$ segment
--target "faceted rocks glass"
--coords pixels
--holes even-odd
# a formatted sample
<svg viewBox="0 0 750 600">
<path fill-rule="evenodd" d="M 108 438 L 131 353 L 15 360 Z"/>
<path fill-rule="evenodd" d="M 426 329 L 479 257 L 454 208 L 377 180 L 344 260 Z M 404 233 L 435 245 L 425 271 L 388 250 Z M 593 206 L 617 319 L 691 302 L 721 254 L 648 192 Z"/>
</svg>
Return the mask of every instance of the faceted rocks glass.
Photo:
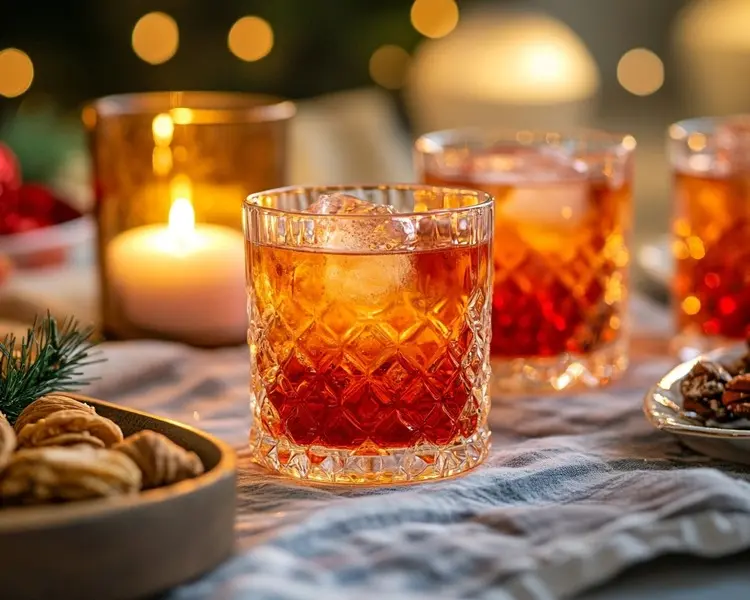
<svg viewBox="0 0 750 600">
<path fill-rule="evenodd" d="M 493 387 L 499 391 L 536 391 L 559 390 L 580 384 L 591 387 L 607 383 L 625 371 L 628 359 L 626 310 L 631 212 L 632 151 L 636 141 L 631 137 L 591 131 L 568 135 L 552 132 L 491 132 L 466 129 L 431 133 L 419 138 L 414 149 L 417 168 L 425 184 L 466 186 L 490 193 L 495 199 L 494 265 L 492 357 Z"/>
<path fill-rule="evenodd" d="M 673 349 L 687 357 L 750 336 L 750 193 L 750 115 L 734 116 L 692 119 L 673 124 L 669 129 L 668 150 L 673 173 L 673 199 L 674 203 L 672 248 L 675 266 L 672 297 L 677 330 Z"/>
<path fill-rule="evenodd" d="M 405 482 L 448 477 L 479 465 L 488 452 L 489 364 L 493 203 L 490 196 L 477 191 L 413 185 L 354 187 L 287 188 L 249 195 L 244 206 L 251 371 L 251 448 L 255 462 L 295 478 L 335 483 L 364 484 Z M 342 211 L 342 199 L 354 208 Z M 350 200 L 352 195 L 371 204 Z"/>
</svg>

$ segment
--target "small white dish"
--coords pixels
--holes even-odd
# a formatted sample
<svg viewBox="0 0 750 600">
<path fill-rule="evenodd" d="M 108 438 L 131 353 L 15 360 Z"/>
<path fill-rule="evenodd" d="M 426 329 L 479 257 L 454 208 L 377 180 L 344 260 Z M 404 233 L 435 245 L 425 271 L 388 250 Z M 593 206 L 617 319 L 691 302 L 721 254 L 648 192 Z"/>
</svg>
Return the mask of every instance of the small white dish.
<svg viewBox="0 0 750 600">
<path fill-rule="evenodd" d="M 726 348 L 722 348 L 682 363 L 671 370 L 654 386 L 649 390 L 644 399 L 643 408 L 647 420 L 656 428 L 676 436 L 688 447 L 699 453 L 722 460 L 750 465 L 750 424 L 747 420 L 720 426 L 709 426 L 691 418 L 682 411 L 682 395 L 680 389 L 680 384 L 696 362 L 703 359 L 725 364 L 743 355 L 747 350 L 745 343 Z"/>
<path fill-rule="evenodd" d="M 10 259 L 18 268 L 34 268 L 72 264 L 82 264 L 89 259 L 95 235 L 95 224 L 92 215 L 84 215 L 67 222 L 11 235 L 0 236 L 0 252 Z"/>
</svg>

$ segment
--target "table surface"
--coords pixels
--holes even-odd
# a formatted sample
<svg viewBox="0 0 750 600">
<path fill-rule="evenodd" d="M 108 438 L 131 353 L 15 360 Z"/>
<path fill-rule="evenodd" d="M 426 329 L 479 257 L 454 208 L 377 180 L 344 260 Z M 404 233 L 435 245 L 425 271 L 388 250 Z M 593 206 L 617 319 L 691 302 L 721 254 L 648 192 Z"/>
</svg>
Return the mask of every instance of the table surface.
<svg viewBox="0 0 750 600">
<path fill-rule="evenodd" d="M 159 370 L 158 345 L 153 360 L 153 378 L 159 391 L 150 393 L 148 402 L 142 398 L 143 385 L 149 383 L 149 374 L 139 373 L 137 386 L 128 377 L 128 368 L 137 368 L 139 349 L 118 348 L 115 343 L 109 347 L 114 350 L 111 358 L 106 377 L 89 391 L 94 395 L 182 420 L 210 431 L 240 448 L 244 446 L 248 419 L 244 387 L 225 387 L 214 381 L 215 389 L 200 389 L 202 396 L 213 397 L 224 406 L 207 422 L 202 421 L 201 407 L 190 403 L 193 387 L 207 384 L 184 373 L 171 373 L 167 376 Z M 685 556 L 662 557 L 629 569 L 607 582 L 578 596 L 590 600 L 628 600 L 645 597 L 656 597 L 665 600 L 747 599 L 750 582 L 750 551 L 726 558 L 711 560 Z M 17 279 L 10 291 L 14 294 L 43 303 L 53 289 L 60 290 L 60 282 L 65 281 L 68 294 L 54 294 L 62 311 L 74 305 L 79 315 L 91 314 L 95 304 L 91 294 L 94 275 L 90 272 L 77 272 L 40 273 L 35 276 Z M 640 303 L 639 314 L 648 313 L 648 325 L 637 323 L 633 348 L 636 354 L 654 356 L 655 370 L 668 368 L 672 360 L 667 355 L 667 343 L 669 335 L 669 319 L 665 310 L 655 305 Z M 241 550 L 245 551 L 274 535 L 274 525 L 269 525 L 266 514 L 244 513 L 241 506 L 237 522 Z M 225 598 L 225 590 L 198 587 L 204 592 L 188 594 L 185 598 Z M 253 469 L 243 457 L 240 462 L 248 475 L 253 476 Z M 234 599 L 247 596 L 228 596 Z"/>
<path fill-rule="evenodd" d="M 653 561 L 645 565 L 632 568 L 599 588 L 583 594 L 579 598 L 587 600 L 634 600 L 646 598 L 657 598 L 661 600 L 743 600 L 747 598 L 750 584 L 750 552 L 743 552 L 733 556 L 715 560 L 697 559 L 689 556 L 667 557 Z"/>
<path fill-rule="evenodd" d="M 283 530 L 311 519 L 331 501 L 338 502 L 348 492 L 336 492 L 320 497 L 292 483 L 271 479 L 251 465 L 244 449 L 249 421 L 246 394 L 246 356 L 243 348 L 220 351 L 210 359 L 194 357 L 177 368 L 168 365 L 176 350 L 170 345 L 162 346 L 156 341 L 153 347 L 124 344 L 109 344 L 110 360 L 102 366 L 104 377 L 88 391 L 93 395 L 181 420 L 220 436 L 239 449 L 241 466 L 238 540 L 241 553 L 251 552 L 271 540 Z M 747 598 L 750 581 L 750 552 L 712 561 L 683 557 L 663 557 L 626 570 L 609 581 L 578 596 L 590 600 L 627 600 L 645 597 L 680 600 Z M 603 399 L 621 388 L 628 399 L 627 420 L 638 428 L 638 436 L 648 439 L 643 460 L 662 463 L 662 435 L 647 428 L 638 405 L 648 381 L 653 381 L 674 363 L 667 353 L 669 322 L 664 309 L 638 301 L 638 319 L 632 347 L 636 365 L 632 381 L 624 381 L 612 391 L 602 392 Z M 176 591 L 177 600 L 199 598 L 243 599 L 249 596 L 217 584 L 212 575 L 196 586 Z M 273 500 L 248 499 L 247 495 L 264 490 L 266 485 L 275 486 Z M 588 427 L 584 400 L 573 408 L 583 427 Z M 315 597 L 312 587 L 299 596 L 287 595 L 270 596 L 261 594 L 253 597 L 302 598 Z M 614 444 L 613 456 L 633 457 L 627 446 Z M 509 448 L 498 447 L 509 438 L 507 432 L 498 430 L 495 446 L 503 453 Z M 207 378 L 199 366 L 203 361 L 212 375 Z M 616 410 L 625 416 L 620 405 Z M 274 502 L 280 508 L 271 510 Z M 236 565 L 229 570 L 236 573 Z"/>
</svg>

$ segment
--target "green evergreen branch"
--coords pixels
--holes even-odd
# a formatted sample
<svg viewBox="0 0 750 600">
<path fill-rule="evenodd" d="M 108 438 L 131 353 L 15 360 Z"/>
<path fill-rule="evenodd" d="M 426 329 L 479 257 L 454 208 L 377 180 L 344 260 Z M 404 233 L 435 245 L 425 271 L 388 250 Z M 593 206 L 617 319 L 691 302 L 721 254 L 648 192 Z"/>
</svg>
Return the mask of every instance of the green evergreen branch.
<svg viewBox="0 0 750 600">
<path fill-rule="evenodd" d="M 65 319 L 60 327 L 49 312 L 42 320 L 36 319 L 20 343 L 14 334 L 7 335 L 0 344 L 0 411 L 13 423 L 23 409 L 39 397 L 54 391 L 71 391 L 88 384 L 93 379 L 83 377 L 82 368 L 106 360 L 98 357 L 93 349 L 96 344 L 91 338 L 95 330 L 91 327 L 80 329 L 77 321 L 71 318 Z"/>
</svg>

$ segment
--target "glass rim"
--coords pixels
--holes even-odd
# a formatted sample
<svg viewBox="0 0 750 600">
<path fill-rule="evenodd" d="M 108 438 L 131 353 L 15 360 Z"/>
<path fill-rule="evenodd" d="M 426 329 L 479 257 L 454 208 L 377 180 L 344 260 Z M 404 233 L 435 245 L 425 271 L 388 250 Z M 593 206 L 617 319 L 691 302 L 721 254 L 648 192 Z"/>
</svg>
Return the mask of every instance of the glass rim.
<svg viewBox="0 0 750 600">
<path fill-rule="evenodd" d="M 260 123 L 290 120 L 296 113 L 296 105 L 291 101 L 273 95 L 237 92 L 186 90 L 125 93 L 105 96 L 88 101 L 83 107 L 84 115 L 93 111 L 97 116 L 110 117 L 144 114 L 171 113 L 176 124 L 208 124 L 251 120 Z M 189 113 L 179 111 L 187 109 Z"/>
<path fill-rule="evenodd" d="M 615 150 L 622 150 L 629 154 L 633 152 L 637 146 L 636 138 L 632 134 L 593 128 L 583 128 L 567 130 L 563 129 L 528 129 L 494 128 L 486 129 L 478 127 L 458 127 L 431 131 L 420 135 L 414 143 L 414 149 L 418 152 L 429 155 L 441 153 L 453 145 L 459 145 L 463 143 L 473 141 L 486 142 L 491 140 L 502 141 L 514 141 L 522 145 L 532 146 L 536 143 L 541 142 L 551 144 L 555 142 L 570 141 L 584 143 L 604 143 L 605 148 Z"/>
<path fill-rule="evenodd" d="M 691 117 L 678 120 L 670 124 L 667 131 L 669 139 L 676 142 L 680 142 L 685 141 L 690 134 L 702 134 L 708 136 L 713 135 L 717 124 L 733 119 L 742 118 L 750 120 L 750 112 L 746 113 L 734 113 L 726 115 L 708 115 Z"/>
<path fill-rule="evenodd" d="M 494 200 L 492 195 L 477 189 L 455 186 L 447 186 L 412 183 L 391 183 L 387 184 L 346 184 L 285 186 L 253 193 L 246 196 L 243 202 L 243 208 L 259 209 L 270 214 L 285 215 L 296 215 L 307 217 L 333 219 L 350 219 L 381 220 L 391 218 L 400 218 L 421 217 L 436 213 L 445 214 L 459 213 L 474 209 L 486 210 L 493 208 Z M 433 191 L 434 192 L 458 194 L 477 197 L 477 204 L 455 207 L 437 208 L 418 212 L 412 211 L 389 214 L 321 214 L 264 206 L 252 201 L 259 197 L 295 193 L 324 192 L 333 192 L 350 193 L 360 191 L 384 191 L 393 190 L 405 192 Z"/>
</svg>

